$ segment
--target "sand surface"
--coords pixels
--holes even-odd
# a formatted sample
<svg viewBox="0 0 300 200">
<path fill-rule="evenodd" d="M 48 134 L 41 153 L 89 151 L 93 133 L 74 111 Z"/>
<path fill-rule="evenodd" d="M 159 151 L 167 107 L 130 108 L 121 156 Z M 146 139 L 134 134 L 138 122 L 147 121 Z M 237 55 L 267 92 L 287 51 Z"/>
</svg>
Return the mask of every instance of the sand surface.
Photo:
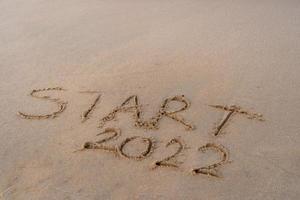
<svg viewBox="0 0 300 200">
<path fill-rule="evenodd" d="M 121 0 L 50 0 L 0 0 L 0 95 L 1 99 L 0 126 L 0 199 L 11 200 L 55 200 L 158 199 L 261 200 L 300 200 L 300 77 L 300 1 L 296 0 L 228 0 L 209 1 L 203 0 Z M 140 161 L 125 158 L 100 149 L 75 152 L 87 141 L 96 141 L 107 136 L 95 136 L 104 129 L 98 128 L 100 120 L 131 95 L 137 95 L 143 110 L 142 117 L 148 119 L 157 113 L 163 100 L 176 95 L 184 95 L 190 102 L 190 108 L 176 114 L 196 126 L 195 130 L 187 131 L 182 124 L 164 115 L 160 121 L 158 130 L 147 130 L 135 127 L 133 113 L 119 113 L 114 120 L 106 123 L 104 128 L 120 128 L 121 137 L 104 145 L 120 145 L 127 137 L 139 136 L 154 139 L 156 147 L 151 155 Z M 213 143 L 224 146 L 229 153 L 229 160 L 218 167 L 219 178 L 200 174 L 192 175 L 191 169 L 203 167 L 219 161 L 221 154 L 210 150 L 203 152 L 196 150 L 207 143 Z M 46 91 L 35 94 L 40 96 L 45 95 L 67 102 L 67 107 L 53 119 L 24 119 L 17 115 L 18 111 L 34 115 L 51 113 L 57 110 L 57 101 L 34 98 L 29 95 L 33 89 L 61 87 L 64 91 Z M 207 105 L 236 105 L 249 112 L 263 114 L 265 121 L 249 119 L 249 115 L 235 113 L 227 122 L 218 136 L 212 134 L 214 129 L 229 113 Z M 175 152 L 179 144 L 165 145 L 174 138 L 179 139 L 184 145 L 184 149 L 176 158 L 179 168 L 159 167 L 152 169 L 154 163 Z M 125 145 L 124 152 L 134 156 L 144 151 L 148 144 L 137 139 Z M 85 122 L 81 123 L 81 114 L 88 109 L 100 93 L 100 99 Z M 171 101 L 170 110 L 183 105 Z M 95 91 L 99 93 L 86 93 L 82 91 Z"/>
</svg>

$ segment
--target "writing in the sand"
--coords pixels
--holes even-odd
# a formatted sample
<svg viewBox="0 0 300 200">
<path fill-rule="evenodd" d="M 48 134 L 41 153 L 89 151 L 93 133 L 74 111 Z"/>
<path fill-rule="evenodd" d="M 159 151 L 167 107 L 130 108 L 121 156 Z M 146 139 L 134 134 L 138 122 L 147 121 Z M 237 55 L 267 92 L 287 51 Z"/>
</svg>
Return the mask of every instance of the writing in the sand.
<svg viewBox="0 0 300 200">
<path fill-rule="evenodd" d="M 149 158 L 152 153 L 158 149 L 158 140 L 152 137 L 148 137 L 134 136 L 126 138 L 116 144 L 112 145 L 106 144 L 112 141 L 117 141 L 122 133 L 121 128 L 109 127 L 105 127 L 109 121 L 115 119 L 118 113 L 131 113 L 136 128 L 155 130 L 159 130 L 159 125 L 162 118 L 167 118 L 174 121 L 184 127 L 186 131 L 192 131 L 197 128 L 194 124 L 178 114 L 192 107 L 190 101 L 183 95 L 177 95 L 164 99 L 154 116 L 147 120 L 143 119 L 142 114 L 143 114 L 142 105 L 139 100 L 137 95 L 130 96 L 104 116 L 99 119 L 98 128 L 104 129 L 97 135 L 103 139 L 93 141 L 85 142 L 82 149 L 74 151 L 79 152 L 91 150 L 100 150 L 113 153 L 114 155 L 133 160 L 140 161 Z M 220 167 L 230 162 L 228 150 L 222 145 L 214 142 L 209 142 L 202 146 L 196 148 L 196 150 L 205 153 L 209 150 L 216 152 L 220 158 L 217 162 L 204 166 L 200 166 L 191 170 L 191 174 L 200 174 L 212 177 L 220 177 Z M 31 97 L 53 102 L 57 105 L 58 109 L 50 113 L 41 115 L 35 114 L 30 114 L 18 111 L 19 116 L 25 119 L 38 120 L 55 118 L 61 115 L 67 108 L 68 102 L 64 101 L 59 98 L 53 98 L 48 95 L 38 95 L 41 93 L 46 93 L 50 91 L 62 92 L 67 91 L 61 87 L 55 87 L 51 88 L 35 89 L 30 92 Z M 209 105 L 209 106 L 226 112 L 224 116 L 213 129 L 212 134 L 215 138 L 224 132 L 223 131 L 232 117 L 239 114 L 245 116 L 250 119 L 255 119 L 259 121 L 264 121 L 262 114 L 247 112 L 240 107 L 235 105 L 228 106 L 224 105 Z M 175 137 L 165 143 L 165 148 L 172 146 L 176 149 L 172 154 L 160 159 L 154 161 L 151 168 L 156 170 L 158 167 L 179 168 L 183 164 L 177 160 L 187 148 L 185 143 L 181 137 Z M 100 92 L 94 91 L 80 91 L 83 93 L 97 94 L 95 98 L 88 108 L 82 112 L 81 119 L 82 123 L 88 120 L 102 97 Z M 138 143 L 145 145 L 145 150 L 134 154 L 126 151 L 126 147 Z M 172 110 L 170 104 L 175 103 L 179 104 L 176 109 Z"/>
</svg>

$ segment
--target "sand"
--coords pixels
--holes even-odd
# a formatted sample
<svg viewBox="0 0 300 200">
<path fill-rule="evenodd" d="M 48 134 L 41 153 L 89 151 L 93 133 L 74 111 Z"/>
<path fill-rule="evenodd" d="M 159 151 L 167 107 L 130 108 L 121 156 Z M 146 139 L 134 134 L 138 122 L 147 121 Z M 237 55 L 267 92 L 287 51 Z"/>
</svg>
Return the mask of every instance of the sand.
<svg viewBox="0 0 300 200">
<path fill-rule="evenodd" d="M 0 92 L 1 102 L 0 125 L 0 199 L 11 200 L 49 200 L 156 199 L 265 200 L 283 199 L 296 200 L 300 198 L 300 125 L 299 121 L 300 111 L 300 2 L 296 0 L 269 0 L 255 1 L 231 0 L 207 1 L 203 0 L 171 1 L 121 0 L 88 1 L 72 0 L 1 0 L 0 5 Z M 104 128 L 99 128 L 100 120 L 132 95 L 137 95 L 142 119 L 148 120 L 157 114 L 163 101 L 177 95 L 183 95 L 190 104 L 187 109 L 175 114 L 194 126 L 195 130 L 187 130 L 185 126 L 164 114 L 159 120 L 157 129 L 135 126 L 134 106 L 125 112 L 118 112 L 115 118 L 106 122 Z M 192 170 L 207 166 L 217 163 L 215 168 L 220 178 L 203 174 L 192 174 Z M 95 142 L 108 137 L 116 137 L 94 149 L 79 151 L 87 141 Z M 40 119 L 23 119 L 17 112 L 34 115 L 51 115 Z M 234 111 L 227 121 L 229 110 L 224 111 L 221 106 L 239 106 L 241 112 Z M 60 87 L 65 90 L 50 90 L 33 93 L 38 97 L 45 96 L 50 98 L 40 98 L 29 96 L 33 90 Z M 170 102 L 167 107 L 169 111 L 182 107 L 184 103 Z M 262 114 L 265 121 L 253 119 L 245 112 Z M 113 131 L 96 136 L 106 128 L 121 130 L 119 138 Z M 103 145 L 113 148 L 118 144 L 122 151 L 103 151 Z M 213 135 L 223 119 L 225 124 L 217 136 Z M 164 159 L 178 152 L 175 158 Z M 199 149 L 208 144 L 218 145 L 219 149 L 209 145 Z M 67 106 L 62 110 L 61 103 Z M 220 105 L 215 108 L 208 105 Z M 99 95 L 99 100 L 93 105 Z"/>
</svg>

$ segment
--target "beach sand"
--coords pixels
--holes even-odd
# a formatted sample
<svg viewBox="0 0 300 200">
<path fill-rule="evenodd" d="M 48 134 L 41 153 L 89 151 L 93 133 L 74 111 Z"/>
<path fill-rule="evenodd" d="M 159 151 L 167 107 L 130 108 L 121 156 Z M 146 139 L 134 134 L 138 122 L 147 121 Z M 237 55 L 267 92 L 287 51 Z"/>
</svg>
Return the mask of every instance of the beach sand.
<svg viewBox="0 0 300 200">
<path fill-rule="evenodd" d="M 195 0 L 179 1 L 113 0 L 109 1 L 55 0 L 1 0 L 0 5 L 0 95 L 1 99 L 0 128 L 0 199 L 11 200 L 55 200 L 154 199 L 265 200 L 300 199 L 300 93 L 300 2 L 296 0 L 264 0 L 260 1 L 226 0 L 213 1 Z M 134 126 L 133 112 L 116 113 L 116 118 L 106 123 L 104 128 L 99 128 L 100 120 L 132 95 L 137 95 L 142 111 L 142 118 L 147 120 L 158 112 L 163 101 L 167 98 L 183 94 L 191 105 L 185 110 L 176 114 L 195 126 L 195 130 L 186 130 L 184 125 L 163 114 L 156 131 Z M 98 149 L 79 151 L 87 141 L 96 141 L 107 136 L 95 136 L 106 128 L 120 129 L 121 135 L 117 140 L 107 142 L 107 146 L 119 145 L 129 137 L 138 136 L 154 140 L 155 149 L 142 160 L 129 159 L 119 154 Z M 228 159 L 220 164 L 217 169 L 219 177 L 191 173 L 193 169 L 203 167 L 218 162 L 222 154 L 209 148 L 205 153 L 197 150 L 208 143 L 222 145 L 228 152 Z M 52 90 L 34 93 L 39 96 L 46 95 L 68 103 L 55 118 L 41 119 L 25 119 L 18 115 L 18 111 L 34 115 L 48 114 L 57 111 L 58 101 L 30 97 L 31 90 L 59 87 L 65 90 Z M 235 112 L 216 137 L 213 133 L 214 129 L 227 116 L 228 112 L 208 105 L 230 106 L 235 105 L 248 112 L 262 114 L 265 121 L 249 119 L 250 115 Z M 178 162 L 178 168 L 161 166 L 153 168 L 155 162 L 175 153 L 180 147 L 178 143 L 167 145 L 175 137 L 182 143 L 183 149 L 175 159 L 171 159 L 168 163 Z M 124 152 L 133 156 L 142 153 L 148 144 L 138 138 L 124 145 Z M 177 109 L 181 104 L 171 101 L 168 110 Z M 87 118 L 83 123 L 80 115 L 90 108 Z M 97 95 L 101 95 L 95 106 L 91 107 Z"/>
</svg>

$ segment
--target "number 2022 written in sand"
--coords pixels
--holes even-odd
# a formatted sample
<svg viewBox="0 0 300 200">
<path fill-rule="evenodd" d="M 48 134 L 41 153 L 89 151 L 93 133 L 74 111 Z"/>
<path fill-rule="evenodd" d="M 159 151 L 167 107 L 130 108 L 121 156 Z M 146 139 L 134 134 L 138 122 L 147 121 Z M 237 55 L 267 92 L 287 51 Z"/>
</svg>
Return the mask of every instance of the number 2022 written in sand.
<svg viewBox="0 0 300 200">
<path fill-rule="evenodd" d="M 106 115 L 100 119 L 98 127 L 103 128 L 106 124 L 108 122 L 116 118 L 116 115 L 121 112 L 126 113 L 132 113 L 135 127 L 139 128 L 155 130 L 159 130 L 159 123 L 163 117 L 171 119 L 184 126 L 186 131 L 194 130 L 195 126 L 188 122 L 182 117 L 177 114 L 190 108 L 190 101 L 186 99 L 184 95 L 179 95 L 167 98 L 163 101 L 158 111 L 154 116 L 147 120 L 142 119 L 142 105 L 139 103 L 137 95 L 132 95 L 125 100 L 121 105 L 116 107 Z M 145 137 L 135 136 L 127 138 L 118 145 L 110 146 L 103 144 L 110 141 L 118 139 L 121 134 L 121 130 L 114 128 L 107 128 L 102 132 L 97 135 L 107 135 L 109 136 L 95 142 L 86 142 L 80 151 L 87 150 L 103 150 L 111 152 L 117 155 L 128 159 L 143 160 L 150 156 L 156 147 L 156 143 L 155 139 Z M 57 110 L 51 113 L 41 115 L 29 114 L 22 112 L 18 112 L 19 116 L 25 119 L 39 120 L 55 118 L 61 115 L 66 110 L 68 102 L 45 95 L 41 97 L 38 93 L 50 91 L 64 92 L 66 90 L 60 87 L 52 87 L 54 88 L 33 89 L 30 94 L 32 97 L 53 102 L 59 106 Z M 213 143 L 207 143 L 207 144 L 198 148 L 198 150 L 204 153 L 208 150 L 213 150 L 219 154 L 221 159 L 217 162 L 203 167 L 195 168 L 190 171 L 194 174 L 201 174 L 215 177 L 219 177 L 218 168 L 228 162 L 229 153 L 224 146 Z M 255 119 L 260 121 L 264 121 L 262 114 L 253 113 L 243 110 L 238 106 L 209 105 L 209 106 L 226 112 L 223 118 L 213 130 L 212 134 L 216 136 L 220 135 L 225 127 L 233 116 L 239 114 L 247 116 L 250 119 Z M 185 146 L 181 139 L 177 138 L 172 138 L 166 145 L 166 149 L 170 146 L 177 146 L 177 150 L 173 154 L 154 162 L 152 169 L 156 169 L 158 167 L 178 168 L 181 163 L 175 159 L 185 150 Z M 94 110 L 102 97 L 99 92 L 93 91 L 83 91 L 82 93 L 98 94 L 87 110 L 84 111 L 81 116 L 83 122 L 89 119 L 93 110 Z M 131 155 L 125 151 L 127 145 L 129 145 L 134 140 L 146 143 L 146 150 L 137 155 Z M 176 102 L 182 104 L 182 106 L 176 110 L 170 110 L 169 104 L 172 102 Z"/>
</svg>

